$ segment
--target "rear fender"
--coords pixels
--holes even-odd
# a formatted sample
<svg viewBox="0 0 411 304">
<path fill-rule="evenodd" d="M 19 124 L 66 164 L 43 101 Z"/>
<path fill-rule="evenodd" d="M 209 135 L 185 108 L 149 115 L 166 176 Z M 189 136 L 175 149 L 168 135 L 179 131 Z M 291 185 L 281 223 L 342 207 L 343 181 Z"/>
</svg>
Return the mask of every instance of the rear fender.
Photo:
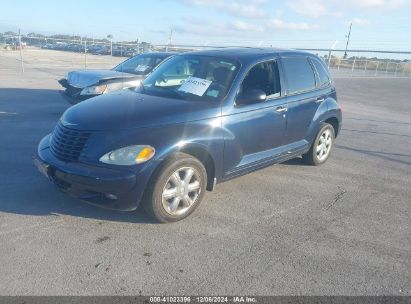
<svg viewBox="0 0 411 304">
<path fill-rule="evenodd" d="M 309 143 L 312 143 L 318 132 L 322 123 L 331 118 L 337 119 L 338 123 L 338 127 L 336 131 L 336 136 L 337 136 L 341 127 L 341 110 L 339 106 L 334 98 L 328 98 L 323 102 L 321 103 L 316 112 L 311 123 L 307 132 L 307 138 L 306 138 Z"/>
</svg>

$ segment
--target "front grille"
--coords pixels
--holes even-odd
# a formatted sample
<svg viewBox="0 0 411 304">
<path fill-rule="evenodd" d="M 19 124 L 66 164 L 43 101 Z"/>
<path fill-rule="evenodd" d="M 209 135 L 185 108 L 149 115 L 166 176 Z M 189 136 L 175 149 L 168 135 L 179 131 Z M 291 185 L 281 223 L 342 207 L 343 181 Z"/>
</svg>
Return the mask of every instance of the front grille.
<svg viewBox="0 0 411 304">
<path fill-rule="evenodd" d="M 91 133 L 86 131 L 81 131 L 65 127 L 60 121 L 55 128 L 53 132 L 50 144 L 50 149 L 54 156 L 61 160 L 66 161 L 77 161 Z"/>
</svg>

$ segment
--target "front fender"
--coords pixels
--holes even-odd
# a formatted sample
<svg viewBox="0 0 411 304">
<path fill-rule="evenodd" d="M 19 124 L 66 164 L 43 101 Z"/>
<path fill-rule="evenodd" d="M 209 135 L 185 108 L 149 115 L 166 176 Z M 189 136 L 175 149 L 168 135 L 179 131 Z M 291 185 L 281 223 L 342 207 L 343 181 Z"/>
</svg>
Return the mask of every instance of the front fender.
<svg viewBox="0 0 411 304">
<path fill-rule="evenodd" d="M 209 156 L 213 163 L 214 171 L 214 175 L 218 180 L 222 173 L 221 171 L 223 159 L 224 140 L 221 127 L 221 118 L 210 118 L 196 121 L 151 127 L 129 130 L 103 131 L 94 133 L 89 140 L 86 150 L 81 157 L 83 162 L 92 163 L 101 166 L 108 166 L 110 165 L 101 164 L 98 160 L 101 156 L 110 151 L 123 147 L 131 145 L 149 145 L 155 148 L 156 152 L 155 156 L 149 161 L 139 165 L 129 166 L 125 169 L 135 172 L 137 177 L 137 193 L 142 196 L 145 189 L 153 174 L 166 159 L 176 152 L 196 151 L 195 155 L 201 155 L 201 150 Z"/>
<path fill-rule="evenodd" d="M 215 119 L 210 119 L 194 122 L 180 126 L 175 126 L 172 138 L 168 143 L 163 145 L 156 156 L 161 162 L 176 152 L 185 152 L 193 155 L 205 164 L 210 160 L 212 163 L 214 174 L 213 178 L 216 177 L 220 179 L 222 175 L 222 169 L 224 146 L 224 141 L 223 132 L 221 126 L 221 121 L 220 117 Z"/>
</svg>

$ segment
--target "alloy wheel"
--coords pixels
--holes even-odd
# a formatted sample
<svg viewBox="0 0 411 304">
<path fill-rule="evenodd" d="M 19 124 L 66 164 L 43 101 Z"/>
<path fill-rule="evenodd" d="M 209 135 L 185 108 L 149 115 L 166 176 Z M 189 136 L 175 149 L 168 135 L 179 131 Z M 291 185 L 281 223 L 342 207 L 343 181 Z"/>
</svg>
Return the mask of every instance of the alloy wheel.
<svg viewBox="0 0 411 304">
<path fill-rule="evenodd" d="M 316 150 L 316 156 L 319 161 L 324 161 L 328 156 L 330 152 L 332 144 L 332 135 L 331 130 L 327 128 L 321 134 L 317 143 Z"/>
<path fill-rule="evenodd" d="M 183 167 L 176 170 L 168 179 L 162 191 L 162 204 L 165 211 L 171 215 L 181 215 L 187 212 L 196 202 L 201 191 L 201 185 L 202 181 L 200 175 L 194 167 Z"/>
</svg>

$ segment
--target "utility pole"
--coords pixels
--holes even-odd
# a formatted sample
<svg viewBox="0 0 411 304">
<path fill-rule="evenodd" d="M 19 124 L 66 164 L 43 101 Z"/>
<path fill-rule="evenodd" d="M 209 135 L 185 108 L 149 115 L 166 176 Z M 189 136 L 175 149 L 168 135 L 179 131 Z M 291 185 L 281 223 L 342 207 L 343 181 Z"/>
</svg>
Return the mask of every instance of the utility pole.
<svg viewBox="0 0 411 304">
<path fill-rule="evenodd" d="M 110 53 L 112 57 L 113 55 L 113 36 L 114 35 L 110 34 L 106 36 L 108 37 L 106 38 L 110 39 Z"/>
<path fill-rule="evenodd" d="M 168 52 L 168 49 L 171 44 L 172 40 L 173 31 L 171 28 L 169 37 L 168 42 L 166 48 L 166 52 Z"/>
<path fill-rule="evenodd" d="M 348 58 L 347 57 L 347 51 L 349 43 L 350 37 L 352 26 L 352 21 L 350 24 L 348 35 L 346 36 L 347 38 L 346 46 L 344 55 L 344 59 Z"/>
</svg>

